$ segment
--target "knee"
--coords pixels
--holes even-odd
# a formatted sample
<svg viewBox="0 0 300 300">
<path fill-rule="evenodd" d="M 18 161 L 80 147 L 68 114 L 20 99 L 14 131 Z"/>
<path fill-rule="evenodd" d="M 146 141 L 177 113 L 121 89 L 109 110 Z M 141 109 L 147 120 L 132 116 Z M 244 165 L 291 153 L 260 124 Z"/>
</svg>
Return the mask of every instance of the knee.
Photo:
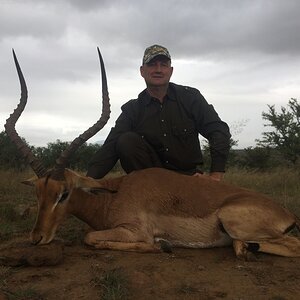
<svg viewBox="0 0 300 300">
<path fill-rule="evenodd" d="M 84 243 L 87 245 L 92 246 L 94 246 L 95 242 L 95 239 L 94 232 L 91 232 L 87 233 L 84 239 Z"/>
<path fill-rule="evenodd" d="M 130 153 L 134 153 L 138 147 L 142 142 L 142 137 L 137 134 L 138 133 L 130 132 L 126 132 L 119 137 L 116 145 L 116 149 L 117 153 L 121 156 L 126 155 L 126 156 L 132 154 Z"/>
</svg>

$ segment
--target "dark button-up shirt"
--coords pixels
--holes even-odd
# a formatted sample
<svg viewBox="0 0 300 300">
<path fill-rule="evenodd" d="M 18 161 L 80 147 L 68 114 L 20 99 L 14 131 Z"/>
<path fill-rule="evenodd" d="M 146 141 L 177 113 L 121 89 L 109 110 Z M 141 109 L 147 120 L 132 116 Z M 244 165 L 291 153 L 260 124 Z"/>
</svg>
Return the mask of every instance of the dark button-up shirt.
<svg viewBox="0 0 300 300">
<path fill-rule="evenodd" d="M 185 171 L 196 170 L 197 166 L 203 163 L 201 150 L 198 135 L 199 133 L 209 140 L 212 164 L 211 165 L 211 171 L 220 172 L 224 171 L 226 159 L 228 155 L 230 134 L 227 124 L 221 120 L 211 104 L 210 106 L 205 99 L 197 89 L 170 83 L 167 94 L 162 103 L 148 94 L 147 89 L 139 94 L 138 99 L 131 100 L 122 106 L 122 112 L 103 145 L 95 157 L 91 162 L 91 165 L 97 165 L 99 172 L 96 177 L 102 177 L 112 168 L 118 159 L 115 149 L 115 145 L 118 138 L 122 133 L 130 131 L 136 132 L 148 142 L 154 148 L 161 160 L 164 167 L 170 169 L 180 171 Z"/>
</svg>

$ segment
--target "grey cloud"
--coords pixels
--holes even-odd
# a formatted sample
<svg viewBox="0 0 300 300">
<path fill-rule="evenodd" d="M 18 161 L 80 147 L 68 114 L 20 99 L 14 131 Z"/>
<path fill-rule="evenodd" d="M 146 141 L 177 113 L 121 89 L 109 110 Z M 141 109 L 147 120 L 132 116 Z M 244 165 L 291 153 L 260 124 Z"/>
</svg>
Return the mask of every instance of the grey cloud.
<svg viewBox="0 0 300 300">
<path fill-rule="evenodd" d="M 57 18 L 60 8 L 53 5 L 51 2 L 45 3 L 37 1 L 34 2 L 28 1 L 13 1 L 4 1 L 4 3 L 0 3 L 1 10 L 0 11 L 0 40 L 15 38 L 21 38 L 25 36 L 35 38 L 52 39 L 50 38 L 56 39 L 64 34 L 64 30 L 68 20 L 64 18 Z"/>
<path fill-rule="evenodd" d="M 164 43 L 171 48 L 176 49 L 174 53 L 181 57 L 189 55 L 196 57 L 203 55 L 222 57 L 225 53 L 229 56 L 235 56 L 241 51 L 248 53 L 284 54 L 289 53 L 298 56 L 300 40 L 297 38 L 300 27 L 298 13 L 300 9 L 300 2 L 294 0 L 286 2 L 276 0 L 246 1 L 179 1 L 175 2 L 166 0 L 155 6 L 152 1 L 117 1 L 102 15 L 101 9 L 95 10 L 95 14 L 90 16 L 86 25 L 90 34 L 94 37 L 103 38 L 106 42 L 108 37 L 112 44 L 130 44 L 138 50 L 150 44 L 156 42 Z"/>
<path fill-rule="evenodd" d="M 139 67 L 145 47 L 157 42 L 168 47 L 176 65 L 173 78 L 179 83 L 190 84 L 203 89 L 204 95 L 220 106 L 225 116 L 232 115 L 230 107 L 240 99 L 248 103 L 263 101 L 271 104 L 274 99 L 296 97 L 300 80 L 298 73 L 300 41 L 298 37 L 300 26 L 299 16 L 300 2 L 296 0 L 283 1 L 279 0 L 228 0 L 224 1 L 202 0 L 172 1 L 144 0 L 119 1 L 41 0 L 0 0 L 0 109 L 5 116 L 10 113 L 19 96 L 19 88 L 10 48 L 15 48 L 28 84 L 30 99 L 27 110 L 34 114 L 45 113 L 54 114 L 63 119 L 67 110 L 75 125 L 78 118 L 95 120 L 91 115 L 98 103 L 96 99 L 99 95 L 99 67 L 96 46 L 99 46 L 104 56 L 114 108 L 111 124 L 121 104 L 129 98 L 135 97 L 144 85 L 139 75 Z M 95 94 L 87 96 L 84 100 L 88 103 L 84 117 L 80 105 L 83 95 L 91 89 L 96 89 Z M 260 110 L 255 117 L 260 116 Z M 98 85 L 91 85 L 96 81 Z"/>
</svg>

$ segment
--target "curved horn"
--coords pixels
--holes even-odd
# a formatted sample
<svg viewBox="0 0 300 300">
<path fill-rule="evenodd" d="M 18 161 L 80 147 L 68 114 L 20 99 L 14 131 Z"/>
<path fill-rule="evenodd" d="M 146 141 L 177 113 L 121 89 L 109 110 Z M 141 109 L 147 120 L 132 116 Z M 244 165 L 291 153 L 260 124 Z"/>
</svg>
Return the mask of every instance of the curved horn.
<svg viewBox="0 0 300 300">
<path fill-rule="evenodd" d="M 18 75 L 20 83 L 21 89 L 21 96 L 19 104 L 7 120 L 4 126 L 7 134 L 10 139 L 15 145 L 34 171 L 38 177 L 42 177 L 46 174 L 46 170 L 43 166 L 40 160 L 37 159 L 32 152 L 29 146 L 22 140 L 18 134 L 15 129 L 15 125 L 17 121 L 22 113 L 27 103 L 27 99 L 28 95 L 26 83 L 19 64 L 14 50 L 13 50 L 13 56 Z"/>
<path fill-rule="evenodd" d="M 102 83 L 102 112 L 100 117 L 98 121 L 84 132 L 72 141 L 72 143 L 61 153 L 60 157 L 56 160 L 56 164 L 53 171 L 52 170 L 51 178 L 58 180 L 63 179 L 64 175 L 64 169 L 66 166 L 71 155 L 83 144 L 89 139 L 93 136 L 101 129 L 102 129 L 107 122 L 110 116 L 110 107 L 106 75 L 104 63 L 102 56 L 98 47 L 97 48 L 98 54 L 100 62 Z"/>
</svg>

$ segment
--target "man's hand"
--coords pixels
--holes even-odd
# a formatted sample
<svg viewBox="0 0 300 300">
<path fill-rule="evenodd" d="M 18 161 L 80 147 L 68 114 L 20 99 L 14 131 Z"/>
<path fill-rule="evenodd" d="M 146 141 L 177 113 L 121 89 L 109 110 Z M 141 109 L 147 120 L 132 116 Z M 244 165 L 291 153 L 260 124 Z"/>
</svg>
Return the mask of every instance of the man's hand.
<svg viewBox="0 0 300 300">
<path fill-rule="evenodd" d="M 222 172 L 212 172 L 208 174 L 195 173 L 193 176 L 201 177 L 202 176 L 207 176 L 211 179 L 217 181 L 221 181 L 223 178 L 224 177 L 224 173 Z"/>
<path fill-rule="evenodd" d="M 222 172 L 211 172 L 209 175 L 211 179 L 215 180 L 216 181 L 221 181 L 223 179 L 224 175 L 224 173 Z"/>
</svg>

